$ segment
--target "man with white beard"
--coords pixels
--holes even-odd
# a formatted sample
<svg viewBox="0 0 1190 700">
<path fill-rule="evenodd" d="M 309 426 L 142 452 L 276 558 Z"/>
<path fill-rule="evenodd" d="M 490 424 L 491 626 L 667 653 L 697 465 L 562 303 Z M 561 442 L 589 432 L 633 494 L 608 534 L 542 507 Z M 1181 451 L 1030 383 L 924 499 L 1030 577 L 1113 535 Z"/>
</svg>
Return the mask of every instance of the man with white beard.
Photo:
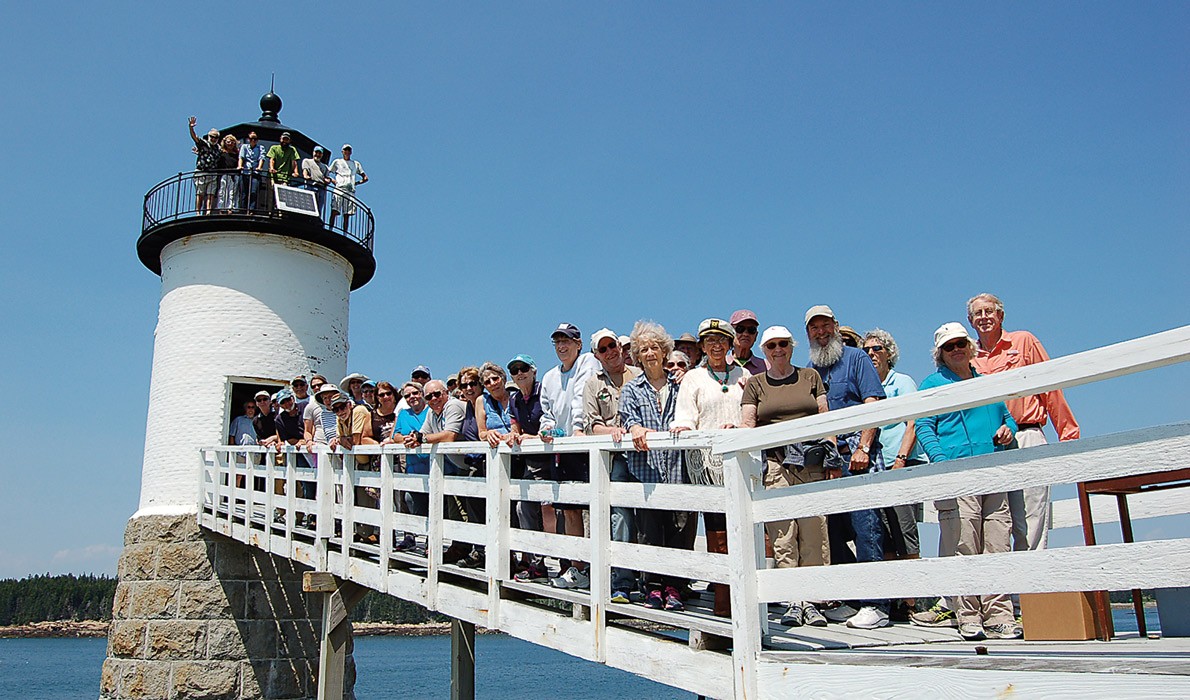
<svg viewBox="0 0 1190 700">
<path fill-rule="evenodd" d="M 810 366 L 820 374 L 827 388 L 828 409 L 835 410 L 884 399 L 886 395 L 880 378 L 871 361 L 863 350 L 845 345 L 835 315 L 829 306 L 812 306 L 805 314 L 805 323 L 809 342 Z M 831 564 L 883 561 L 883 532 L 877 511 L 868 509 L 828 516 L 828 528 L 831 551 Z M 838 452 L 848 461 L 848 467 L 833 475 L 845 477 L 884 469 L 877 428 L 837 435 Z M 822 611 L 829 621 L 846 621 L 849 627 L 869 629 L 888 625 L 889 600 L 859 600 L 859 612 L 846 603 Z M 846 544 L 852 538 L 855 542 L 855 554 Z"/>
</svg>

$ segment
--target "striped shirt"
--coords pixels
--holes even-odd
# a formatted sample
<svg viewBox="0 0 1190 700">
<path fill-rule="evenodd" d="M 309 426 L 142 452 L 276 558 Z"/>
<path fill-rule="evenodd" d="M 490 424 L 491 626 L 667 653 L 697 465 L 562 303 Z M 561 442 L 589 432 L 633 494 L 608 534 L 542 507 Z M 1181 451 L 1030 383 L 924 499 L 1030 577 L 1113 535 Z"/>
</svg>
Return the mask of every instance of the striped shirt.
<svg viewBox="0 0 1190 700">
<path fill-rule="evenodd" d="M 640 425 L 649 431 L 667 431 L 674 417 L 677 403 L 678 384 L 670 380 L 660 393 L 650 384 L 646 375 L 642 373 L 624 385 L 620 395 L 620 416 L 624 429 Z M 646 452 L 633 450 L 625 453 L 630 473 L 643 483 L 683 483 L 683 473 L 681 452 L 677 450 L 665 450 L 651 449 Z"/>
</svg>

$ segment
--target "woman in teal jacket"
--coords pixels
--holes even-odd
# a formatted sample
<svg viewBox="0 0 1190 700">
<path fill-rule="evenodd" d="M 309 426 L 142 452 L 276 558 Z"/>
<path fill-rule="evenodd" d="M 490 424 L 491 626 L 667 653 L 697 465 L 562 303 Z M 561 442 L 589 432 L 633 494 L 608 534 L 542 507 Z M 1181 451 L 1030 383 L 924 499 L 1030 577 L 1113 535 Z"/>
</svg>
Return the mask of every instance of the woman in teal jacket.
<svg viewBox="0 0 1190 700">
<path fill-rule="evenodd" d="M 934 463 L 991 453 L 1002 449 L 1011 442 L 1017 426 L 1003 402 L 917 419 L 915 427 L 918 441 Z M 1011 551 L 1011 517 L 1006 492 L 966 497 L 936 501 L 940 530 L 939 552 L 941 556 L 970 555 Z M 960 636 L 968 640 L 991 638 L 1018 638 L 1022 636 L 1021 627 L 1016 624 L 1009 594 L 963 596 L 958 599 L 958 623 Z M 946 323 L 936 331 L 934 356 L 938 371 L 923 380 L 920 391 L 980 376 L 971 365 L 976 346 L 960 323 Z"/>
</svg>

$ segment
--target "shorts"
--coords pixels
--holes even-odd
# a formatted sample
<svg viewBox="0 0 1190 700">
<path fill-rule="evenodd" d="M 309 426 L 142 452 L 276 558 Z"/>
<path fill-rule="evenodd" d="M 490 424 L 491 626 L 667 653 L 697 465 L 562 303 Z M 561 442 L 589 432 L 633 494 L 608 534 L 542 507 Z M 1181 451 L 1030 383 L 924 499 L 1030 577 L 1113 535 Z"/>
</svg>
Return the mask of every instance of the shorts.
<svg viewBox="0 0 1190 700">
<path fill-rule="evenodd" d="M 195 175 L 194 180 L 197 195 L 215 195 L 219 178 L 218 174 L 211 172 L 209 173 L 201 172 Z"/>
<path fill-rule="evenodd" d="M 349 196 L 345 196 L 341 194 L 345 190 L 336 189 L 332 201 L 332 211 L 349 216 L 356 214 L 356 207 L 354 198 Z"/>
<path fill-rule="evenodd" d="M 589 482 L 589 455 L 585 453 L 564 453 L 559 455 L 553 470 L 553 480 L 560 482 Z M 556 510 L 578 510 L 585 509 L 587 505 L 577 504 L 566 504 L 553 504 Z"/>
</svg>

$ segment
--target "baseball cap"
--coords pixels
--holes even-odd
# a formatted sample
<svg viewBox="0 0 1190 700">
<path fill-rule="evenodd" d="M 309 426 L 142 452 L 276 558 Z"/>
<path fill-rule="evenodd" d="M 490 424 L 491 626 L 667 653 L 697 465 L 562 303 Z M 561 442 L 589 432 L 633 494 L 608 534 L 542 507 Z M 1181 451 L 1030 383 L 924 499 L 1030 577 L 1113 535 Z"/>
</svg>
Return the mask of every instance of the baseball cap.
<svg viewBox="0 0 1190 700">
<path fill-rule="evenodd" d="M 765 329 L 762 335 L 760 342 L 762 346 L 772 339 L 788 339 L 792 340 L 793 337 L 790 331 L 785 326 L 774 325 Z"/>
<path fill-rule="evenodd" d="M 811 307 L 806 311 L 804 323 L 807 324 L 816 316 L 823 316 L 831 319 L 836 320 L 834 313 L 830 307 L 826 305 L 817 305 Z"/>
<path fill-rule="evenodd" d="M 275 400 L 279 403 L 285 401 L 285 400 L 294 398 L 294 394 L 288 389 L 283 388 L 274 395 L 273 398 Z"/>
<path fill-rule="evenodd" d="M 963 325 L 956 322 L 949 322 L 941 326 L 935 331 L 934 338 L 935 348 L 940 348 L 948 342 L 955 339 L 964 338 L 970 341 L 971 339 Z"/>
<path fill-rule="evenodd" d="M 732 313 L 730 320 L 730 325 L 735 326 L 745 321 L 750 320 L 758 324 L 758 320 L 756 315 L 753 311 L 746 309 L 741 309 Z"/>
<path fill-rule="evenodd" d="M 271 393 L 265 390 L 257 391 L 253 398 L 258 399 L 262 397 L 271 399 Z"/>
<path fill-rule="evenodd" d="M 343 143 L 342 149 L 353 150 L 351 144 L 349 144 L 345 143 L 344 145 Z"/>
<path fill-rule="evenodd" d="M 432 373 L 428 367 L 424 365 L 419 365 L 413 369 L 411 373 L 411 377 L 420 374 L 424 374 L 428 377 L 432 377 Z"/>
<path fill-rule="evenodd" d="M 562 335 L 565 337 L 576 340 L 581 340 L 581 333 L 577 327 L 572 324 L 566 323 L 561 323 L 551 334 L 551 339 L 558 335 Z"/>
<path fill-rule="evenodd" d="M 618 337 L 614 332 L 607 328 L 602 328 L 594 333 L 591 337 L 590 345 L 592 352 L 596 350 L 601 340 L 606 338 L 610 338 L 617 341 L 617 343 L 620 342 Z"/>
<path fill-rule="evenodd" d="M 507 363 L 506 367 L 511 371 L 512 365 L 519 363 L 527 365 L 535 369 L 536 368 L 536 364 L 532 357 L 526 354 L 517 354 Z"/>
</svg>

